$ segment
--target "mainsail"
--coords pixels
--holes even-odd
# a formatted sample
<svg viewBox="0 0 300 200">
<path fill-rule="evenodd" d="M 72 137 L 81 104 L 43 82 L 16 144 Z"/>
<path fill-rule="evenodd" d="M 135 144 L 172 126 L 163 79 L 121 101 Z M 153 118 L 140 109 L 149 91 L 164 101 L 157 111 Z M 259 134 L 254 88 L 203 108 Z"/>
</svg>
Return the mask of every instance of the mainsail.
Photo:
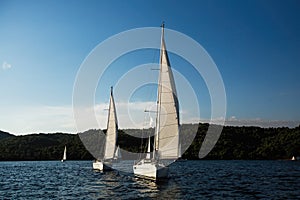
<svg viewBox="0 0 300 200">
<path fill-rule="evenodd" d="M 171 68 L 165 43 L 164 38 L 164 27 L 162 27 L 161 45 L 160 58 L 160 69 L 158 87 L 157 115 L 156 120 L 155 148 L 158 153 L 159 159 L 177 159 L 179 156 L 179 119 L 179 107 L 173 74 Z"/>
<path fill-rule="evenodd" d="M 109 109 L 108 119 L 106 137 L 105 150 L 104 155 L 104 159 L 110 159 L 114 158 L 114 155 L 116 148 L 117 135 L 118 125 L 116 111 L 115 104 L 113 96 L 113 89 L 111 86 L 111 92 L 110 96 Z"/>
</svg>

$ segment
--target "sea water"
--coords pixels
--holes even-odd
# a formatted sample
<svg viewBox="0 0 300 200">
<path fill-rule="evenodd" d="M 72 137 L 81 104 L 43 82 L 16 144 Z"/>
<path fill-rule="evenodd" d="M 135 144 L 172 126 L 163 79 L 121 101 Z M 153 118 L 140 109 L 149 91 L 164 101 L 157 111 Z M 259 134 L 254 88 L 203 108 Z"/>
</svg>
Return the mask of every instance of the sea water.
<svg viewBox="0 0 300 200">
<path fill-rule="evenodd" d="M 106 198 L 113 199 L 197 199 L 204 199 L 208 198 L 219 199 L 300 199 L 300 161 L 216 161 L 200 160 L 198 161 L 190 161 L 176 162 L 169 166 L 169 173 L 170 177 L 166 180 L 158 183 L 141 179 L 135 178 L 132 172 L 132 167 L 133 161 L 122 161 L 116 165 L 119 170 L 104 172 L 94 171 L 92 168 L 92 161 L 68 161 L 64 162 L 56 161 L 40 161 L 0 162 L 0 199 L 102 199 Z"/>
</svg>

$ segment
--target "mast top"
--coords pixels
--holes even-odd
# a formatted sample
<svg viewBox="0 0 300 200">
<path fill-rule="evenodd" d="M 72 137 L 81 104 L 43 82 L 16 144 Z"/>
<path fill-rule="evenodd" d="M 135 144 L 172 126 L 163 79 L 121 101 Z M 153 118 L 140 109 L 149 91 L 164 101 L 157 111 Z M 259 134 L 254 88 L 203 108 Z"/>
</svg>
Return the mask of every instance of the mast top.
<svg viewBox="0 0 300 200">
<path fill-rule="evenodd" d="M 111 86 L 111 94 L 113 94 L 113 86 Z"/>
<path fill-rule="evenodd" d="M 163 45 L 164 37 L 164 30 L 165 22 L 163 21 L 161 25 L 162 29 L 161 40 L 161 45 Z"/>
</svg>

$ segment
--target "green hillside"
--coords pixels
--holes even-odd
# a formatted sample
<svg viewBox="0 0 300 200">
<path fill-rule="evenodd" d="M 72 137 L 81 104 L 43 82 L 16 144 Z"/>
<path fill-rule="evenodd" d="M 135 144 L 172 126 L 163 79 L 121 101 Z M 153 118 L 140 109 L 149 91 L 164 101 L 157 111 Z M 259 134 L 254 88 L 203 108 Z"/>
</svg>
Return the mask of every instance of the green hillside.
<svg viewBox="0 0 300 200">
<path fill-rule="evenodd" d="M 8 133 L 0 130 L 0 140 L 8 137 L 14 137 L 14 135 Z"/>
<path fill-rule="evenodd" d="M 222 133 L 217 143 L 211 152 L 204 159 L 263 159 L 271 160 L 276 159 L 288 159 L 295 155 L 300 156 L 300 126 L 293 128 L 281 127 L 283 128 L 271 128 L 249 127 L 239 127 L 225 126 L 222 131 Z M 190 159 L 198 159 L 198 153 L 203 140 L 205 136 L 208 124 L 200 124 L 197 135 L 192 144 L 182 157 Z"/>
<path fill-rule="evenodd" d="M 239 127 L 238 127 L 227 126 L 223 128 L 221 136 L 213 150 L 204 159 L 288 159 L 294 156 L 300 156 L 300 126 L 293 128 L 288 128 L 284 127 L 280 128 Z M 35 134 L 20 136 L 15 136 L 5 132 L 0 131 L 0 161 L 11 160 L 61 160 L 64 147 L 66 145 L 68 150 L 67 157 L 71 160 L 92 160 L 93 156 L 87 151 L 78 134 L 54 133 L 56 134 Z M 201 124 L 197 125 L 187 125 L 181 134 L 183 137 L 192 138 L 195 132 L 188 130 L 197 130 L 197 133 L 192 143 L 183 155 L 183 158 L 192 159 L 198 159 L 198 154 L 208 128 L 208 124 Z M 131 152 L 143 152 L 147 143 L 147 137 L 142 140 L 140 138 L 142 130 L 119 130 L 118 143 L 121 148 Z M 103 138 L 94 139 L 94 136 L 99 136 L 99 130 L 90 130 L 80 134 L 86 135 L 92 135 L 91 140 L 85 142 L 90 142 L 90 146 L 95 147 L 97 152 L 103 150 Z M 153 133 L 154 129 L 143 130 L 144 134 Z"/>
<path fill-rule="evenodd" d="M 61 159 L 63 151 L 65 144 L 68 148 L 68 159 L 75 160 L 88 159 L 92 159 L 92 156 L 86 150 L 78 136 L 73 134 L 56 133 L 54 134 L 34 134 L 21 136 L 9 137 L 0 140 L 0 160 L 57 160 Z"/>
</svg>

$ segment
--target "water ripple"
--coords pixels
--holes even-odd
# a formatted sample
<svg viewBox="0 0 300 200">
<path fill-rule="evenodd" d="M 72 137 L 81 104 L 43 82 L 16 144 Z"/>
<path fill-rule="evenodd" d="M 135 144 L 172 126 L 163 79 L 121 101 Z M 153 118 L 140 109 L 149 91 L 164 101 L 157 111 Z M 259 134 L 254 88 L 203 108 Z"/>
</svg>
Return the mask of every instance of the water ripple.
<svg viewBox="0 0 300 200">
<path fill-rule="evenodd" d="M 300 174 L 300 162 L 280 161 L 190 161 L 173 163 L 170 167 L 170 178 L 166 181 L 157 183 L 150 181 L 135 178 L 132 173 L 132 161 L 124 161 L 119 167 L 122 171 L 112 171 L 103 173 L 92 170 L 91 161 L 71 161 L 62 163 L 54 161 L 43 161 L 41 162 L 0 162 L 0 196 L 6 199 L 103 199 L 105 198 L 114 199 L 206 199 L 210 198 L 221 199 L 300 199 L 300 186 L 299 182 Z"/>
</svg>

